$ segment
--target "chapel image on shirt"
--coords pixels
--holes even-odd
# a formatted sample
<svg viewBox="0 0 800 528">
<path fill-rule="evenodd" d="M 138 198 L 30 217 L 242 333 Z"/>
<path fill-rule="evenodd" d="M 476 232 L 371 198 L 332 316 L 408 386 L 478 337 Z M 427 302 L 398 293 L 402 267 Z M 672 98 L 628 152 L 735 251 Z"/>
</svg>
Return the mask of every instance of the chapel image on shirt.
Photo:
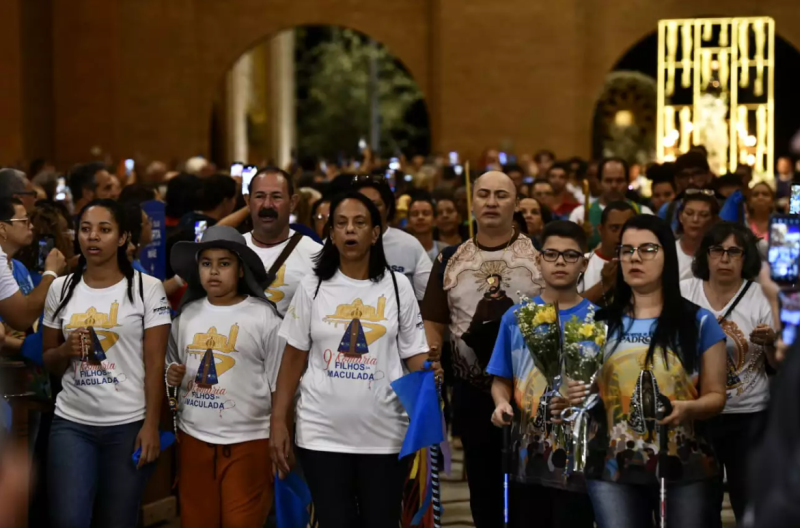
<svg viewBox="0 0 800 528">
<path fill-rule="evenodd" d="M 205 356 L 208 350 L 211 350 L 213 357 L 216 361 L 214 366 L 217 377 L 221 376 L 235 365 L 236 361 L 234 357 L 227 355 L 236 352 L 236 342 L 239 330 L 239 325 L 235 323 L 231 326 L 228 336 L 218 333 L 216 327 L 212 326 L 206 333 L 196 333 L 191 343 L 187 345 L 186 349 L 187 353 L 196 355 Z"/>
<path fill-rule="evenodd" d="M 279 314 L 283 317 L 288 309 L 292 298 L 300 282 L 304 277 L 313 274 L 314 264 L 313 259 L 323 246 L 304 235 L 286 260 L 277 271 L 274 280 L 265 290 L 266 298 L 274 303 Z M 243 235 L 248 246 L 259 256 L 266 270 L 270 270 L 275 262 L 289 243 L 291 239 L 295 234 L 295 230 L 290 230 L 288 239 L 284 242 L 275 246 L 267 248 L 259 247 L 253 241 L 251 232 Z"/>
<path fill-rule="evenodd" d="M 111 304 L 108 313 L 98 312 L 94 305 L 83 313 L 75 313 L 71 315 L 69 323 L 64 326 L 64 330 L 74 330 L 80 328 L 93 328 L 105 353 L 118 342 L 119 336 L 117 332 L 107 331 L 121 325 L 117 322 L 119 307 L 119 303 L 115 301 Z"/>
<path fill-rule="evenodd" d="M 386 320 L 385 316 L 386 296 L 381 296 L 378 300 L 376 307 L 365 305 L 359 297 L 349 304 L 341 304 L 337 306 L 334 314 L 325 316 L 322 321 L 337 327 L 341 324 L 347 325 L 347 329 L 344 334 L 339 348 L 340 352 L 350 354 L 361 354 L 368 353 L 368 346 L 382 337 L 386 332 L 385 326 L 376 323 Z M 363 343 L 359 344 L 362 339 Z"/>
</svg>

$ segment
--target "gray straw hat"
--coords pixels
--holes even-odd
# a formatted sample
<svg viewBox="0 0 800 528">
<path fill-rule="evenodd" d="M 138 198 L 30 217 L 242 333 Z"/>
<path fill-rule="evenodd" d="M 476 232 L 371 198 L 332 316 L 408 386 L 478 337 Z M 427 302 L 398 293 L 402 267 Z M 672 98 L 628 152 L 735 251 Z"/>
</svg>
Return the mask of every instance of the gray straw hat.
<svg viewBox="0 0 800 528">
<path fill-rule="evenodd" d="M 205 230 L 200 242 L 190 242 L 184 241 L 176 243 L 171 250 L 170 260 L 173 270 L 187 282 L 188 286 L 181 302 L 181 308 L 190 302 L 206 296 L 199 279 L 198 260 L 199 255 L 204 249 L 219 248 L 229 250 L 237 254 L 244 265 L 244 279 L 249 295 L 269 303 L 264 292 L 267 279 L 267 272 L 260 258 L 247 244 L 243 236 L 234 228 L 227 226 L 212 226 Z"/>
</svg>

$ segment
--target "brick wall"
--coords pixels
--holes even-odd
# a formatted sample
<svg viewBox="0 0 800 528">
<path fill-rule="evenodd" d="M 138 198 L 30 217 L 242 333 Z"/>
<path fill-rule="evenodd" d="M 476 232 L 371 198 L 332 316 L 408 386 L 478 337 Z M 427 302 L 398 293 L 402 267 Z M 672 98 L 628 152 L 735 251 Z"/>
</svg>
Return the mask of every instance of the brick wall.
<svg viewBox="0 0 800 528">
<path fill-rule="evenodd" d="M 389 47 L 404 63 L 423 89 L 431 118 L 435 149 L 457 150 L 475 159 L 487 145 L 524 152 L 547 146 L 562 154 L 589 154 L 594 106 L 606 74 L 627 49 L 656 28 L 658 18 L 765 14 L 775 17 L 779 34 L 800 48 L 800 15 L 795 0 L 661 0 L 319 0 L 69 0 L 0 0 L 0 164 L 46 154 L 63 166 L 88 157 L 91 147 L 98 146 L 118 157 L 137 156 L 175 161 L 208 151 L 212 104 L 222 85 L 225 73 L 240 54 L 279 29 L 306 24 L 336 24 L 360 30 Z M 51 39 L 27 36 L 33 31 L 51 31 Z M 33 11 L 20 9 L 24 2 L 38 5 Z"/>
</svg>

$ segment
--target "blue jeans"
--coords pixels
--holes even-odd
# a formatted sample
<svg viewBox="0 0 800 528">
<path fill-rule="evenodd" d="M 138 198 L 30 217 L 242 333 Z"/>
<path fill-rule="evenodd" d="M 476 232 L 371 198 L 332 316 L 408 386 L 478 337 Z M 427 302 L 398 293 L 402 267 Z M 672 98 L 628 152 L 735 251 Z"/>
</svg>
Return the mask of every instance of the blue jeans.
<svg viewBox="0 0 800 528">
<path fill-rule="evenodd" d="M 598 480 L 587 480 L 587 486 L 594 510 L 598 528 L 639 528 L 652 526 L 654 517 L 658 527 L 660 495 L 658 486 L 630 485 Z M 668 484 L 666 496 L 666 517 L 668 527 L 693 528 L 706 528 L 711 525 L 715 514 L 720 515 L 716 508 L 714 481 L 707 480 L 681 484 Z"/>
<path fill-rule="evenodd" d="M 138 471 L 132 459 L 136 438 L 142 426 L 142 421 L 122 425 L 105 427 L 83 425 L 55 416 L 52 424 L 48 454 L 48 490 L 52 528 L 90 528 L 90 525 L 119 528 L 137 528 L 141 498 L 148 479 L 155 468 L 155 464 L 150 464 Z"/>
</svg>

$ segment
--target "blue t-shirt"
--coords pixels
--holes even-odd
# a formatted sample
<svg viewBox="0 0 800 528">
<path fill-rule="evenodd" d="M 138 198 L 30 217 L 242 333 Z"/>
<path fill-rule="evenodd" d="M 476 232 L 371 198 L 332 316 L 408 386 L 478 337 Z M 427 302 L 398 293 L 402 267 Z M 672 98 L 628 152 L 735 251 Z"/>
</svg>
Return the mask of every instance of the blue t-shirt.
<svg viewBox="0 0 800 528">
<path fill-rule="evenodd" d="M 537 484 L 575 491 L 585 491 L 585 483 L 581 475 L 575 474 L 568 481 L 563 477 L 566 460 L 566 451 L 554 434 L 546 401 L 542 397 L 547 390 L 547 380 L 535 366 L 519 328 L 514 311 L 522 305 L 518 304 L 508 310 L 503 316 L 492 356 L 486 370 L 489 374 L 513 380 L 513 396 L 516 407 L 514 423 L 512 430 L 512 459 L 511 476 L 517 482 Z M 599 309 L 585 298 L 580 303 L 569 309 L 559 311 L 562 330 L 565 323 L 575 318 L 584 322 L 591 312 Z M 539 296 L 532 300 L 536 304 L 547 304 Z"/>
<path fill-rule="evenodd" d="M 13 275 L 23 295 L 27 296 L 34 288 L 34 284 L 30 272 L 22 262 L 14 259 L 12 262 L 12 268 Z"/>
<path fill-rule="evenodd" d="M 652 365 L 647 365 L 645 360 L 658 319 L 632 319 L 624 316 L 621 334 L 609 335 L 601 374 L 598 378 L 599 391 L 604 404 L 608 440 L 603 448 L 602 478 L 613 482 L 655 486 L 661 428 L 656 422 L 655 405 L 659 393 L 673 400 L 697 400 L 696 373 L 687 373 L 674 350 L 668 350 L 666 364 L 661 349 L 655 351 Z M 664 467 L 680 467 L 669 480 L 682 482 L 707 479 L 716 476 L 717 467 L 713 454 L 705 437 L 696 431 L 693 422 L 669 428 L 668 454 L 676 460 Z M 726 335 L 715 318 L 707 309 L 699 308 L 697 315 L 697 357 L 716 344 L 726 340 Z"/>
<path fill-rule="evenodd" d="M 673 232 L 677 231 L 678 225 L 678 212 L 680 208 L 682 200 L 676 199 L 677 204 L 674 208 L 673 215 L 671 219 L 667 219 L 668 210 L 670 206 L 671 202 L 668 202 L 662 205 L 657 214 L 660 218 L 668 221 L 673 231 Z"/>
</svg>

